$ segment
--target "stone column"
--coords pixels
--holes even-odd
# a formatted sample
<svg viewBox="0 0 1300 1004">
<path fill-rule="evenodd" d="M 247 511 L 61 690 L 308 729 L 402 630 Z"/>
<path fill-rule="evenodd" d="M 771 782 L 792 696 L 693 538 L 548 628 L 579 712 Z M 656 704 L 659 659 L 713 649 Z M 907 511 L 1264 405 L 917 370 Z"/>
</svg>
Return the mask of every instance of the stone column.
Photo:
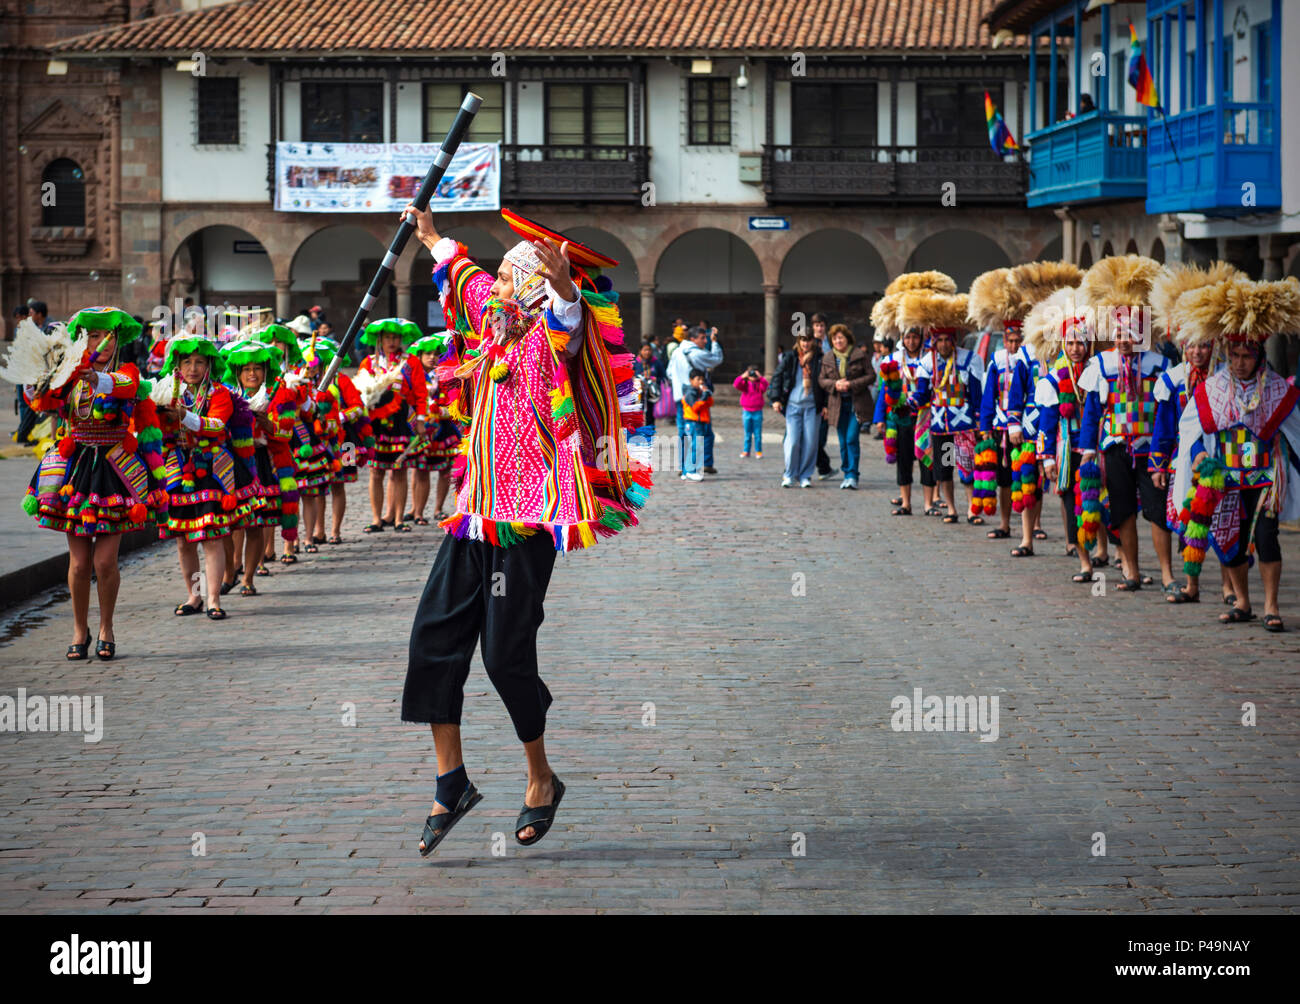
<svg viewBox="0 0 1300 1004">
<path fill-rule="evenodd" d="M 1165 248 L 1166 263 L 1185 262 L 1185 251 L 1180 224 L 1173 214 L 1162 214 L 1158 224 L 1159 236 Z"/>
<path fill-rule="evenodd" d="M 394 285 L 396 293 L 396 311 L 398 317 L 415 320 L 423 326 L 423 319 L 411 318 L 412 304 L 412 284 L 408 281 L 399 281 L 394 278 Z"/>
<path fill-rule="evenodd" d="M 291 285 L 291 279 L 273 279 L 275 291 L 275 308 L 276 316 L 287 320 L 291 319 L 290 293 Z"/>
<path fill-rule="evenodd" d="M 1061 207 L 1054 210 L 1056 216 L 1062 223 L 1062 257 L 1066 261 L 1078 264 L 1077 221 L 1068 207 Z"/>
<path fill-rule="evenodd" d="M 1283 258 L 1287 249 L 1287 242 L 1279 235 L 1268 234 L 1259 236 L 1259 254 L 1262 261 L 1262 281 L 1276 281 L 1283 278 Z M 1288 362 L 1285 338 L 1276 334 L 1266 342 L 1267 358 L 1269 363 L 1278 373 L 1287 376 Z"/>
<path fill-rule="evenodd" d="M 655 335 L 655 282 L 640 283 L 640 326 L 642 339 Z M 634 347 L 629 346 L 630 351 Z"/>
<path fill-rule="evenodd" d="M 764 367 L 767 374 L 773 374 L 776 368 L 779 318 L 779 283 L 764 283 Z"/>
</svg>

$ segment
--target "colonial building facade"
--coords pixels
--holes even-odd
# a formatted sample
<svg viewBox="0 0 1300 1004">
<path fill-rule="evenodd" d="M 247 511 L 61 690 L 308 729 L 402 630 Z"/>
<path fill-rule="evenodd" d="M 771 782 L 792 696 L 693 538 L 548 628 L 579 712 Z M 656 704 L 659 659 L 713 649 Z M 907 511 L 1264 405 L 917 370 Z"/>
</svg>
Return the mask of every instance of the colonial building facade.
<svg viewBox="0 0 1300 1004">
<path fill-rule="evenodd" d="M 364 0 L 244 0 L 238 3 L 87 3 L 10 4 L 30 50 L 8 38 L 6 52 L 26 52 L 16 68 L 6 61 L 4 153 L 18 168 L 16 205 L 6 207 L 0 286 L 6 306 L 34 293 L 49 301 L 55 317 L 90 302 L 119 301 L 144 317 L 178 297 L 272 308 L 283 317 L 320 303 L 336 321 L 350 317 L 394 230 L 396 214 L 280 212 L 273 206 L 276 142 L 410 143 L 439 141 L 466 89 L 485 98 L 470 139 L 500 144 L 501 203 L 534 215 L 620 259 L 612 275 L 631 332 L 665 331 L 676 316 L 708 320 L 726 334 L 729 370 L 772 362 L 796 312 L 826 311 L 865 337 L 870 306 L 891 276 L 906 268 L 940 267 L 964 284 L 985 268 L 1046 256 L 1082 259 L 1131 250 L 1177 259 L 1183 252 L 1179 219 L 1142 212 L 1134 191 L 1096 204 L 1088 216 L 1035 194 L 1035 165 L 990 150 L 983 117 L 987 91 L 1018 138 L 1056 121 L 1070 88 L 1072 50 L 1040 34 L 1035 62 L 1029 59 L 1029 24 L 993 42 L 995 0 L 963 0 L 940 18 L 925 4 L 862 0 L 834 5 L 834 17 L 808 17 L 830 3 L 775 1 L 767 5 L 658 0 L 638 4 L 521 0 L 498 18 L 463 0 L 405 3 L 397 31 L 393 4 Z M 490 267 L 514 240 L 496 213 L 439 214 L 437 222 Z M 427 321 L 433 292 L 428 257 L 407 252 L 382 309 Z M 40 205 L 47 181 L 60 196 L 55 207 Z"/>
</svg>

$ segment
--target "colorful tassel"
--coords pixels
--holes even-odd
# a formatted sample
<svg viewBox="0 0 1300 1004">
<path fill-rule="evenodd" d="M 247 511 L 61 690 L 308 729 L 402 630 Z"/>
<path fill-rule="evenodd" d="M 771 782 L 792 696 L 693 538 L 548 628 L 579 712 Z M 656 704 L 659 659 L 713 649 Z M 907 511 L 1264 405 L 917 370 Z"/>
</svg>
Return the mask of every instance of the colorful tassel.
<svg viewBox="0 0 1300 1004">
<path fill-rule="evenodd" d="M 970 510 L 972 516 L 993 516 L 997 509 L 997 489 L 996 478 L 997 456 L 997 444 L 993 438 L 984 438 L 977 443 L 974 459 L 974 469 L 972 495 Z"/>
<path fill-rule="evenodd" d="M 21 503 L 23 511 L 30 516 L 34 516 L 39 510 L 40 505 L 37 497 L 30 493 L 25 495 Z"/>
<path fill-rule="evenodd" d="M 1095 548 L 1098 542 L 1102 526 L 1101 483 L 1101 474 L 1099 464 L 1094 460 L 1080 464 L 1076 476 L 1076 511 L 1078 515 L 1078 537 L 1080 545 L 1090 552 Z"/>
<path fill-rule="evenodd" d="M 1036 447 L 1033 443 L 1026 442 L 1011 449 L 1012 485 L 1012 511 L 1019 513 L 1031 508 L 1035 504 L 1037 481 Z"/>
<path fill-rule="evenodd" d="M 1207 454 L 1202 457 L 1193 470 L 1192 485 L 1180 515 L 1180 521 L 1184 526 L 1183 534 L 1184 546 L 1182 553 L 1184 571 L 1190 576 L 1200 576 L 1205 554 L 1209 544 L 1209 526 L 1225 492 L 1227 470 L 1224 464 L 1216 458 Z"/>
</svg>

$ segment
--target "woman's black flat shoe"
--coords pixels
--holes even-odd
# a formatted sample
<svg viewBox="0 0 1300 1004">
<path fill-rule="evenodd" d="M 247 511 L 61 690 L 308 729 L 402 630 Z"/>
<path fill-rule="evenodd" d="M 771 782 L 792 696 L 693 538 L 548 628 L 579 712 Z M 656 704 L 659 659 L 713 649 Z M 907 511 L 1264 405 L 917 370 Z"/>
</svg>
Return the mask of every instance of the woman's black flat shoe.
<svg viewBox="0 0 1300 1004">
<path fill-rule="evenodd" d="M 542 839 L 550 829 L 554 821 L 556 811 L 565 791 L 565 787 L 558 777 L 553 775 L 554 791 L 553 801 L 547 806 L 529 807 L 525 804 L 516 821 L 515 833 L 517 842 L 525 846 L 534 844 Z M 520 831 L 531 826 L 534 830 L 534 835 L 526 840 L 519 837 Z"/>
<path fill-rule="evenodd" d="M 458 821 L 482 800 L 482 796 L 470 781 L 453 811 L 437 815 L 431 815 L 426 819 L 421 840 L 424 846 L 420 850 L 421 856 L 428 856 Z"/>
</svg>

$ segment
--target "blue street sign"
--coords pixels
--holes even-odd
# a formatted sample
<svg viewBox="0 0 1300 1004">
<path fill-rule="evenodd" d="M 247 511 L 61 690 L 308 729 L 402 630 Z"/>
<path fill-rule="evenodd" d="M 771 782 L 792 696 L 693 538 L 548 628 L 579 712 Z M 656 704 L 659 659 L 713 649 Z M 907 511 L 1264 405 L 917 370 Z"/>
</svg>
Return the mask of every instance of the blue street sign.
<svg viewBox="0 0 1300 1004">
<path fill-rule="evenodd" d="M 786 217 L 770 216 L 749 216 L 748 221 L 748 229 L 753 230 L 788 230 L 790 226 L 790 219 Z"/>
</svg>

